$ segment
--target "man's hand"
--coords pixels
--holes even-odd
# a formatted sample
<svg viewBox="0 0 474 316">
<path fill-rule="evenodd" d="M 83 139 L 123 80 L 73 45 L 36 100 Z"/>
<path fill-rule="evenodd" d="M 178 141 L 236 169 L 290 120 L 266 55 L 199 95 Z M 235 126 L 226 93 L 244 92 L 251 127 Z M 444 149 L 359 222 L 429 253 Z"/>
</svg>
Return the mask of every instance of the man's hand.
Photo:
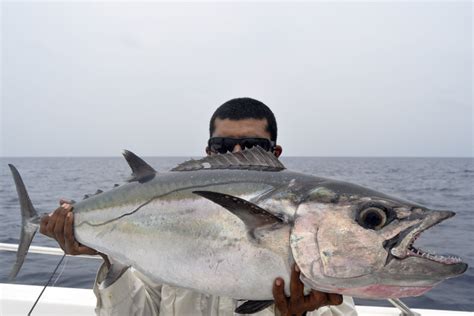
<svg viewBox="0 0 474 316">
<path fill-rule="evenodd" d="M 330 305 L 340 305 L 343 300 L 342 296 L 338 294 L 326 293 L 312 290 L 309 295 L 304 296 L 304 285 L 300 279 L 300 272 L 296 264 L 293 266 L 290 283 L 290 296 L 289 298 L 285 296 L 283 279 L 277 278 L 274 283 L 273 289 L 273 293 L 275 304 L 277 308 L 283 316 L 290 316 L 297 315 L 295 316 L 305 315 L 306 312 L 315 310 L 323 306 Z"/>
<path fill-rule="evenodd" d="M 73 231 L 73 223 L 74 219 L 72 209 L 70 202 L 64 200 L 60 200 L 60 207 L 55 210 L 52 214 L 44 215 L 41 219 L 40 228 L 40 232 L 45 235 L 55 239 L 66 254 L 75 255 L 94 255 L 99 254 L 96 250 L 82 245 L 76 241 Z"/>
</svg>

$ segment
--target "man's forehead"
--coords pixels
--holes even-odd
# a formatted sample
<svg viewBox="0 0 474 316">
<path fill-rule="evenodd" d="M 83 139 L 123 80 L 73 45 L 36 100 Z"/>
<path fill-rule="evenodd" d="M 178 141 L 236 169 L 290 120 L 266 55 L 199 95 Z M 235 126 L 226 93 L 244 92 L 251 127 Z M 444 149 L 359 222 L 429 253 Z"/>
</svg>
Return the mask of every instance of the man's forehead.
<svg viewBox="0 0 474 316">
<path fill-rule="evenodd" d="M 215 129 L 214 130 L 213 137 L 231 137 L 235 138 L 252 137 L 271 138 L 270 134 L 267 130 L 267 126 L 268 124 L 266 118 L 260 119 L 244 119 L 238 120 L 224 119 L 216 118 L 214 122 Z"/>
</svg>

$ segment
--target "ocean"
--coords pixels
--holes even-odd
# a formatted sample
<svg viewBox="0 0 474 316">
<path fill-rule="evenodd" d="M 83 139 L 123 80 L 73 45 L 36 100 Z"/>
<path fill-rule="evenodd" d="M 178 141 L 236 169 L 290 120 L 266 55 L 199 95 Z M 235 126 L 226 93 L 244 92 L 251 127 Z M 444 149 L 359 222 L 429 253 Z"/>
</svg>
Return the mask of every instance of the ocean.
<svg viewBox="0 0 474 316">
<path fill-rule="evenodd" d="M 421 248 L 435 251 L 442 254 L 456 254 L 471 266 L 462 276 L 445 281 L 423 296 L 403 299 L 412 308 L 444 309 L 466 311 L 474 311 L 474 236 L 473 232 L 474 220 L 473 204 L 474 200 L 474 158 L 361 158 L 283 157 L 282 160 L 288 169 L 310 174 L 352 182 L 437 209 L 448 209 L 457 212 L 456 216 L 438 226 L 423 233 L 415 244 Z M 105 191 L 112 188 L 115 183 L 122 183 L 131 174 L 124 158 L 80 158 L 0 158 L 0 243 L 18 243 L 20 234 L 20 214 L 16 190 L 7 164 L 12 163 L 19 169 L 34 205 L 39 212 L 49 212 L 57 208 L 60 197 L 80 201 L 85 193 L 94 193 L 98 188 Z M 55 286 L 85 288 L 91 288 L 101 260 L 67 257 L 53 281 Z M 36 254 L 29 254 L 15 282 L 25 284 L 44 285 L 61 257 Z M 181 157 L 149 157 L 145 159 L 159 171 L 166 171 L 186 159 Z M 0 282 L 8 282 L 7 277 L 15 259 L 15 254 L 11 252 L 0 252 Z M 38 233 L 33 241 L 33 245 L 57 247 L 56 242 Z M 356 299 L 356 304 L 390 306 L 386 301 Z"/>
</svg>

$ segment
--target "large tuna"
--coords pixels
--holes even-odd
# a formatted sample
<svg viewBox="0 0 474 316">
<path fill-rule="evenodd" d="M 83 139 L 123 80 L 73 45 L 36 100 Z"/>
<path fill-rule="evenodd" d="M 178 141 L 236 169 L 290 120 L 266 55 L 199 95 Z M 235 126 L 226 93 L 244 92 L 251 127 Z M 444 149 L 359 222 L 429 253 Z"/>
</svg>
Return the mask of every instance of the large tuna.
<svg viewBox="0 0 474 316">
<path fill-rule="evenodd" d="M 128 183 L 74 204 L 75 236 L 78 241 L 138 270 L 153 280 L 210 294 L 248 300 L 267 300 L 272 298 L 272 284 L 276 277 L 283 277 L 288 286 L 291 266 L 294 262 L 300 267 L 302 280 L 308 288 L 366 298 L 395 298 L 421 295 L 443 280 L 463 273 L 468 267 L 459 258 L 432 255 L 414 247 L 413 243 L 421 232 L 456 214 L 450 211 L 437 211 L 352 184 L 289 171 L 271 154 L 258 147 L 241 152 L 219 155 L 188 161 L 165 173 L 159 173 L 128 150 L 124 154 L 133 171 L 132 178 Z M 23 220 L 22 239 L 12 277 L 18 273 L 40 219 L 30 201 L 20 176 L 14 167 L 11 166 L 20 199 Z"/>
</svg>

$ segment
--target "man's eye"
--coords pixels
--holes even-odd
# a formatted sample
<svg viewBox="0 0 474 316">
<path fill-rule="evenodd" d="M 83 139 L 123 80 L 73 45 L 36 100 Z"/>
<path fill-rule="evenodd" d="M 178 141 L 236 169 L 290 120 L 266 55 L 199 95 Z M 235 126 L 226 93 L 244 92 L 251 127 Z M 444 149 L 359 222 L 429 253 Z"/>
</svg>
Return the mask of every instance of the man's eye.
<svg viewBox="0 0 474 316">
<path fill-rule="evenodd" d="M 241 144 L 242 148 L 248 149 L 252 148 L 255 144 L 253 142 L 243 141 Z"/>
<path fill-rule="evenodd" d="M 387 215 L 384 209 L 373 207 L 369 207 L 364 209 L 359 213 L 357 221 L 362 227 L 375 230 L 379 230 L 386 224 L 387 220 Z"/>
</svg>

